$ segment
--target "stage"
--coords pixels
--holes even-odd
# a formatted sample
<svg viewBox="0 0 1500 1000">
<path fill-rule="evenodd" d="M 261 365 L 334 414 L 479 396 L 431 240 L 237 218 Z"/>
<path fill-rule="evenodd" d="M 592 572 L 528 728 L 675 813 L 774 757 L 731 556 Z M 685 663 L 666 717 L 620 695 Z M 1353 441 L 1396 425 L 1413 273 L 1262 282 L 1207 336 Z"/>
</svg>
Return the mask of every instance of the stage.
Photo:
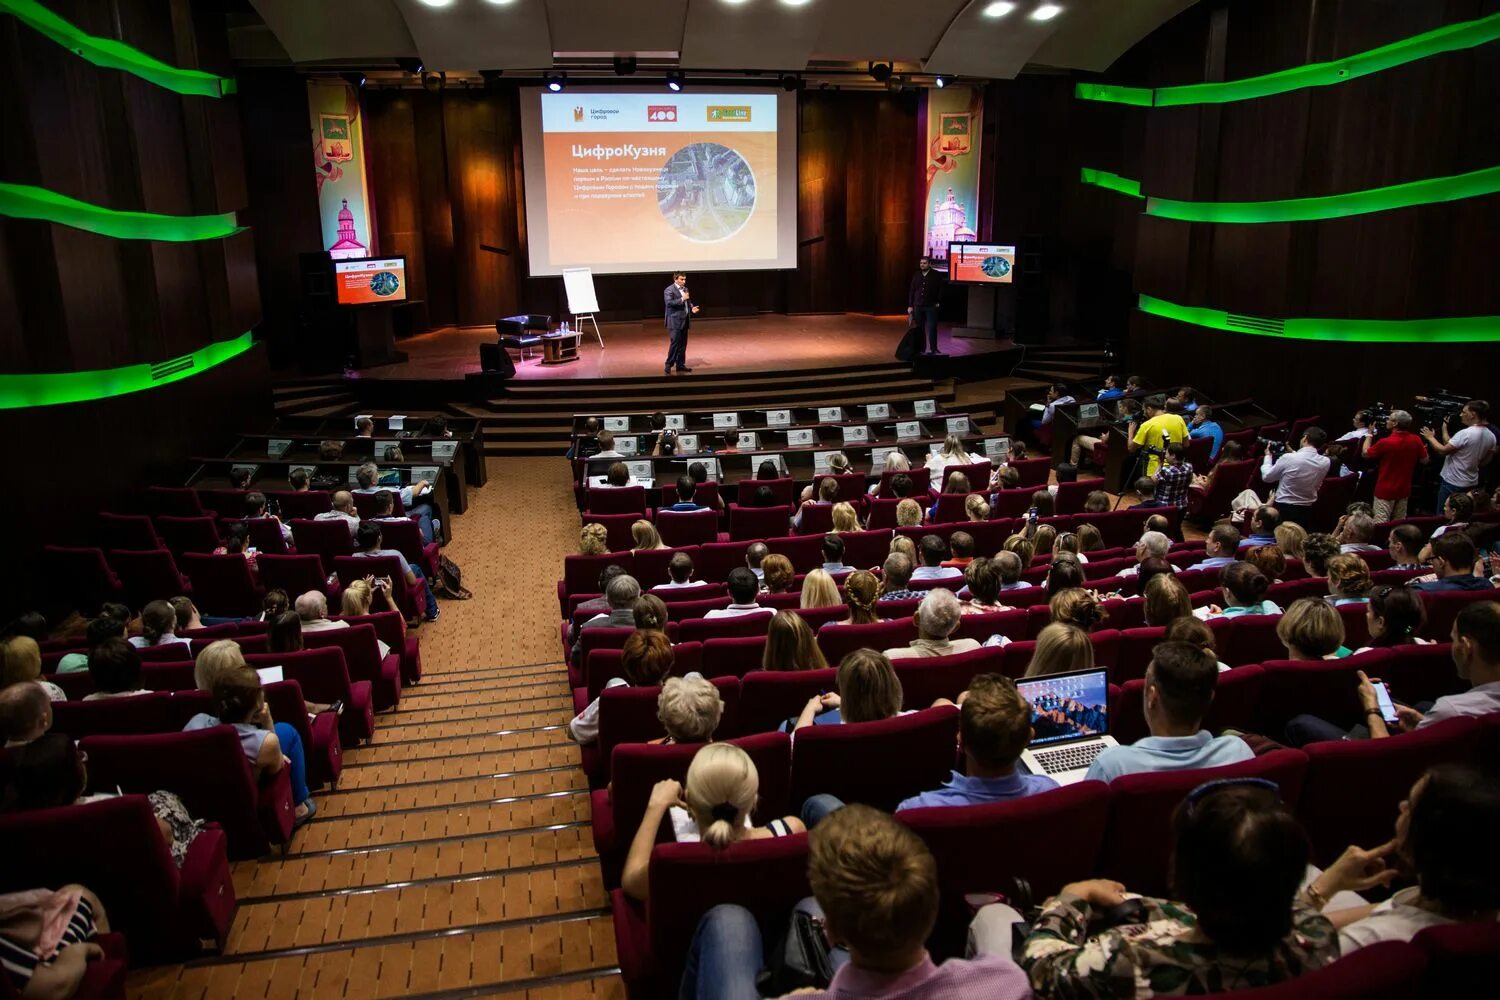
<svg viewBox="0 0 1500 1000">
<path fill-rule="evenodd" d="M 893 363 L 895 349 L 908 326 L 905 317 L 863 314 L 767 315 L 717 319 L 694 318 L 686 358 L 694 373 L 672 377 L 686 381 L 699 377 L 740 373 L 801 371 Z M 660 319 L 637 322 L 600 324 L 605 346 L 601 349 L 591 327 L 579 344 L 579 360 L 559 365 L 542 365 L 540 347 L 525 361 L 516 360 L 516 380 L 555 380 L 660 377 L 669 339 Z M 494 327 L 447 327 L 398 340 L 397 349 L 407 354 L 407 361 L 358 370 L 361 378 L 393 380 L 458 380 L 480 372 L 479 346 L 498 340 Z M 954 338 L 945 326 L 939 333 L 939 350 L 955 359 L 1009 354 L 1011 341 Z"/>
</svg>

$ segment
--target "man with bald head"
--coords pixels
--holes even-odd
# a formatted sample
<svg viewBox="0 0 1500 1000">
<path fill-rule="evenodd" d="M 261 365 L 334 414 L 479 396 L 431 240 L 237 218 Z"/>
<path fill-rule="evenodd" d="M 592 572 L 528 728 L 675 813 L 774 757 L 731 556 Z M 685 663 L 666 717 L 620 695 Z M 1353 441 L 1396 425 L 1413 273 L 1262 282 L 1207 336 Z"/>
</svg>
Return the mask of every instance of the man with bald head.
<svg viewBox="0 0 1500 1000">
<path fill-rule="evenodd" d="M 338 490 L 332 496 L 332 510 L 320 513 L 315 516 L 315 520 L 342 520 L 346 522 L 352 538 L 360 523 L 360 518 L 355 510 L 353 496 L 348 490 Z"/>
<path fill-rule="evenodd" d="M 296 599 L 294 607 L 301 621 L 302 631 L 318 631 L 350 627 L 346 621 L 333 621 L 328 619 L 327 599 L 323 593 L 314 590 L 304 593 Z"/>
<path fill-rule="evenodd" d="M 52 722 L 51 702 L 46 691 L 38 682 L 24 681 L 9 686 L 0 691 L 0 737 L 7 749 L 29 743 L 43 735 L 50 729 Z"/>
</svg>

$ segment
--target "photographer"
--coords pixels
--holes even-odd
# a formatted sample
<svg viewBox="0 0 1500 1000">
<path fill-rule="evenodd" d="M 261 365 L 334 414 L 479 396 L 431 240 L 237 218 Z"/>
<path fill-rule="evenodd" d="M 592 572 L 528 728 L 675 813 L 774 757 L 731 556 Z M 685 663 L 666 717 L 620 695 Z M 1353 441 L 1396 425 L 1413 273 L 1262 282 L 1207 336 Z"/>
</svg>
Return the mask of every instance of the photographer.
<svg viewBox="0 0 1500 1000">
<path fill-rule="evenodd" d="M 1390 433 L 1377 440 L 1375 427 L 1367 428 L 1361 444 L 1361 456 L 1379 461 L 1374 491 L 1373 516 L 1377 523 L 1405 518 L 1416 464 L 1428 464 L 1429 457 L 1422 439 L 1413 432 L 1414 419 L 1406 410 L 1393 410 L 1386 419 L 1386 426 Z"/>
<path fill-rule="evenodd" d="M 1480 469 L 1494 458 L 1496 440 L 1487 420 L 1489 406 L 1485 400 L 1471 400 L 1459 411 L 1464 428 L 1451 437 L 1446 420 L 1441 425 L 1441 439 L 1431 426 L 1422 427 L 1421 435 L 1436 453 L 1445 456 L 1435 508 L 1440 512 L 1449 495 L 1471 489 L 1478 485 Z"/>
<path fill-rule="evenodd" d="M 1161 395 L 1153 395 L 1144 401 L 1143 409 L 1146 419 L 1136 430 L 1129 443 L 1129 451 L 1133 454 L 1144 448 L 1149 458 L 1143 473 L 1147 477 L 1154 477 L 1162 462 L 1166 447 L 1171 444 L 1187 441 L 1189 434 L 1187 424 L 1179 414 L 1168 412 L 1166 401 Z"/>
<path fill-rule="evenodd" d="M 1274 458 L 1272 448 L 1267 446 L 1260 473 L 1265 483 L 1277 485 L 1273 503 L 1280 513 L 1282 520 L 1308 527 L 1308 521 L 1322 483 L 1329 471 L 1330 460 L 1320 453 L 1327 440 L 1327 433 L 1320 427 L 1311 427 L 1306 430 L 1301 439 L 1298 450 Z"/>
</svg>

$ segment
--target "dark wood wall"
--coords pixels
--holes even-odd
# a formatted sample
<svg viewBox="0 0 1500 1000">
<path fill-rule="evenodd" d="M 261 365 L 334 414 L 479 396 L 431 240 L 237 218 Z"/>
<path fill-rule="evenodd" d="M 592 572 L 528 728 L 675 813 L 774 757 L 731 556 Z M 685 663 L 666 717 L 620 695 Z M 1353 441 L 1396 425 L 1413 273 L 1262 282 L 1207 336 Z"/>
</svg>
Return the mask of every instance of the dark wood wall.
<svg viewBox="0 0 1500 1000">
<path fill-rule="evenodd" d="M 427 325 L 487 325 L 516 312 L 565 313 L 561 279 L 528 277 L 518 92 L 512 87 L 490 91 L 368 90 L 363 97 L 370 185 L 380 252 L 406 254 L 413 297 L 423 300 Z M 709 316 L 781 312 L 904 311 L 906 281 L 919 246 L 915 181 L 920 164 L 916 128 L 918 95 L 811 92 L 800 95 L 798 133 L 798 269 L 787 271 L 698 272 L 692 275 L 693 292 Z M 273 338 L 296 339 L 296 314 L 282 315 L 282 303 L 295 302 L 299 287 L 297 253 L 319 248 L 314 211 L 287 209 L 312 196 L 306 177 L 306 99 L 303 78 L 289 73 L 256 73 L 243 86 L 245 140 L 251 166 L 251 215 L 257 221 L 267 328 Z M 596 276 L 603 318 L 625 320 L 659 316 L 666 274 Z M 312 220 L 308 226 L 273 218 L 280 213 Z"/>
<path fill-rule="evenodd" d="M 183 97 L 125 73 L 96 67 L 6 15 L 0 20 L 0 180 L 39 186 L 108 208 L 174 214 L 209 214 L 240 211 L 248 199 L 236 98 Z M 254 233 L 189 244 L 118 240 L 44 222 L 0 219 L 0 371 L 22 373 L 92 370 L 168 360 L 255 329 L 261 320 Z M 21 548 L 6 564 L 26 567 L 42 541 L 83 541 L 93 534 L 92 512 L 148 481 L 182 481 L 191 453 L 222 444 L 225 431 L 269 412 L 266 363 L 258 348 L 207 373 L 168 386 L 99 402 L 0 411 L 0 435 L 24 448 L 12 461 L 11 514 L 28 532 L 8 534 L 6 544 Z M 196 18 L 188 0 L 49 0 L 48 6 L 93 34 L 118 38 L 170 64 L 230 74 L 221 19 Z M 19 585 L 37 573 L 9 573 L 3 606 L 14 607 Z"/>
<path fill-rule="evenodd" d="M 1228 104 L 1146 109 L 1097 104 L 1071 112 L 1078 122 L 1114 119 L 1120 131 L 1115 159 L 1099 148 L 1088 164 L 1138 179 L 1148 195 L 1191 200 L 1249 201 L 1328 195 L 1454 174 L 1500 163 L 1500 133 L 1493 110 L 1500 95 L 1500 46 L 1492 44 L 1428 59 L 1336 85 Z M 1389 319 L 1500 314 L 1500 290 L 1492 276 L 1500 251 L 1500 195 L 1317 222 L 1246 225 L 1186 223 L 1139 215 L 1140 203 L 1110 192 L 1085 189 L 1077 200 L 1113 223 L 1111 260 L 1128 261 L 1135 290 L 1175 302 L 1258 316 Z M 1329 413 L 1329 424 L 1342 425 L 1345 411 L 1376 399 L 1408 402 L 1413 393 L 1441 386 L 1483 394 L 1500 354 L 1495 346 L 1367 345 L 1293 341 L 1217 332 L 1135 313 L 1131 321 L 1131 364 L 1166 382 L 1194 381 L 1220 397 L 1254 395 L 1282 414 Z M 1356 53 L 1451 23 L 1500 11 L 1495 0 L 1283 0 L 1274 4 L 1234 1 L 1197 4 L 1129 52 L 1104 79 L 1137 86 L 1162 86 L 1250 76 Z M 1060 228 L 1064 240 L 1088 241 L 1082 218 L 1074 214 Z"/>
</svg>

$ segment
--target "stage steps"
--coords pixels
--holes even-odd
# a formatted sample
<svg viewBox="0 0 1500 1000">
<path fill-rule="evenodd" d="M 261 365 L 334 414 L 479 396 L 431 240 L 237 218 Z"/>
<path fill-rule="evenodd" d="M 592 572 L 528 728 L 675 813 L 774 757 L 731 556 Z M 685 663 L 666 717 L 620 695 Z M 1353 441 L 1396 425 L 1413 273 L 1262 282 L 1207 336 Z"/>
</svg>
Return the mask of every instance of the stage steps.
<svg viewBox="0 0 1500 1000">
<path fill-rule="evenodd" d="M 357 406 L 357 399 L 345 390 L 341 378 L 279 382 L 272 386 L 273 409 L 276 416 L 330 416 L 341 415 L 346 412 L 352 413 Z"/>
<path fill-rule="evenodd" d="M 1105 344 L 1080 344 L 1071 346 L 1027 347 L 1023 360 L 1011 374 L 1017 378 L 1035 379 L 1046 382 L 1054 381 L 1069 382 L 1096 380 L 1115 368 L 1115 359 Z"/>
</svg>

